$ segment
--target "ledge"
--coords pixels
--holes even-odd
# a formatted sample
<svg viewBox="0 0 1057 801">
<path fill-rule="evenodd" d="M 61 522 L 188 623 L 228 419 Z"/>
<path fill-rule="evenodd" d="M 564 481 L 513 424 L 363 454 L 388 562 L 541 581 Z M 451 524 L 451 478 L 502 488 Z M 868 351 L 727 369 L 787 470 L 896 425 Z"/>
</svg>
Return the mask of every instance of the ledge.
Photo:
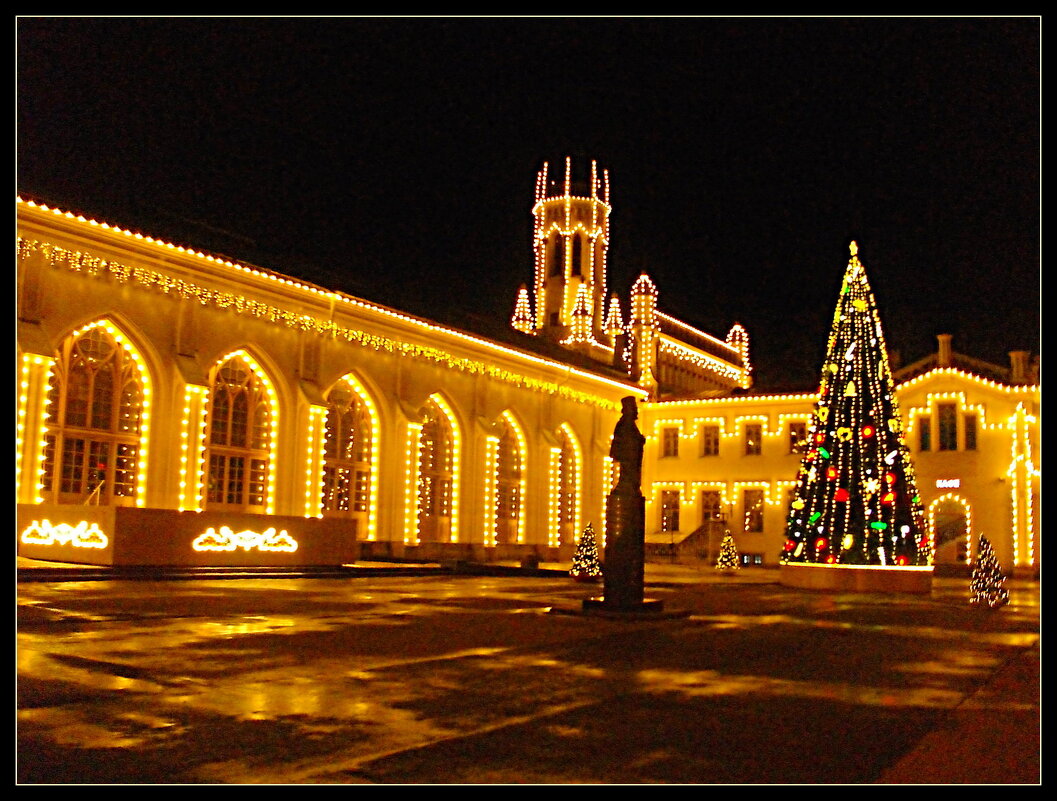
<svg viewBox="0 0 1057 801">
<path fill-rule="evenodd" d="M 821 565 L 796 563 L 781 565 L 779 569 L 779 583 L 786 586 L 815 590 L 928 594 L 931 590 L 933 567 L 894 567 L 847 565 Z"/>
</svg>

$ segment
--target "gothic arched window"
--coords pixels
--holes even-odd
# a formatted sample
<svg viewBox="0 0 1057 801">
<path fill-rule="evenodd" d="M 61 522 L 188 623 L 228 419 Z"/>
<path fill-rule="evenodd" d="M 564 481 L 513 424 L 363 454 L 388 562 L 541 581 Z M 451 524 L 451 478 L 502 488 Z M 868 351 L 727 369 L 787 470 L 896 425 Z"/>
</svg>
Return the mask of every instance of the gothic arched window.
<svg viewBox="0 0 1057 801">
<path fill-rule="evenodd" d="M 143 379 L 133 356 L 108 327 L 100 323 L 70 337 L 62 345 L 50 382 L 48 394 L 51 412 L 45 444 L 42 496 L 46 502 L 112 505 L 133 505 L 137 490 L 141 427 L 145 404 Z"/>
<path fill-rule="evenodd" d="M 208 504 L 247 511 L 266 512 L 273 410 L 266 386 L 248 362 L 239 355 L 234 355 L 218 367 L 214 373 L 209 425 Z"/>
<path fill-rule="evenodd" d="M 522 513 L 522 455 L 517 433 L 512 423 L 505 418 L 500 418 L 499 425 L 500 429 L 496 467 L 496 521 L 497 525 L 496 538 L 498 544 L 516 543 L 518 539 L 520 518 Z"/>
<path fill-rule="evenodd" d="M 378 445 L 372 441 L 372 423 L 368 406 L 351 385 L 342 381 L 329 393 L 325 449 L 323 505 L 326 516 L 352 517 L 358 530 L 369 511 L 372 479 L 371 469 L 372 451 Z"/>
<path fill-rule="evenodd" d="M 423 409 L 423 421 L 420 436 L 418 483 L 419 489 L 418 505 L 419 527 L 419 538 L 424 541 L 445 541 L 449 539 L 453 500 L 454 458 L 454 435 L 451 423 L 443 409 L 434 401 L 429 401 Z"/>
</svg>

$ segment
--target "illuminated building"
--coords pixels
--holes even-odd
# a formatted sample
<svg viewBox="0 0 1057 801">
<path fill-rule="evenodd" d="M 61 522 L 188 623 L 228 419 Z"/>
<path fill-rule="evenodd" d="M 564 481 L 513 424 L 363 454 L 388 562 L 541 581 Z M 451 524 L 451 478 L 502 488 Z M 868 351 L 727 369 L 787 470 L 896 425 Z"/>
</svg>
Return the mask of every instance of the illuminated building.
<svg viewBox="0 0 1057 801">
<path fill-rule="evenodd" d="M 62 211 L 18 200 L 18 368 L 16 478 L 20 554 L 36 558 L 103 564 L 331 564 L 353 561 L 364 553 L 440 558 L 514 559 L 527 550 L 570 554 L 584 522 L 600 521 L 609 474 L 607 442 L 625 396 L 647 397 L 623 372 L 585 369 L 274 273 Z"/>
<path fill-rule="evenodd" d="M 988 537 L 1004 569 L 1030 576 L 1040 569 L 1040 475 L 1041 389 L 1024 353 L 1012 353 L 1009 370 L 950 353 L 950 336 L 940 335 L 937 354 L 894 371 L 895 390 L 938 565 L 969 565 L 976 554 L 980 533 Z M 685 551 L 708 554 L 714 562 L 725 530 L 734 533 L 744 564 L 777 565 L 792 493 L 817 397 L 813 394 L 745 395 L 645 403 L 641 408 L 639 426 L 647 437 L 643 488 L 647 499 L 647 539 L 657 547 L 682 545 Z"/>
<path fill-rule="evenodd" d="M 534 279 L 517 292 L 506 338 L 484 337 L 243 263 L 19 199 L 17 256 L 18 276 L 16 494 L 20 554 L 34 558 L 100 564 L 250 565 L 337 564 L 372 554 L 438 559 L 518 559 L 528 551 L 567 561 L 587 525 L 605 539 L 604 503 L 614 478 L 607 450 L 624 395 L 641 399 L 639 426 L 647 438 L 643 475 L 648 541 L 716 555 L 726 529 L 733 534 L 744 563 L 777 566 L 788 504 L 816 397 L 812 394 L 753 395 L 748 333 L 738 323 L 720 340 L 663 312 L 657 287 L 644 272 L 623 296 L 606 278 L 610 228 L 609 177 L 592 163 L 588 181 L 575 182 L 568 162 L 556 181 L 545 166 L 535 185 Z M 947 338 L 934 358 L 893 372 L 938 561 L 968 564 L 982 532 L 1005 567 L 1030 572 L 1039 570 L 1040 390 L 1021 353 L 1010 372 L 951 354 Z"/>
</svg>

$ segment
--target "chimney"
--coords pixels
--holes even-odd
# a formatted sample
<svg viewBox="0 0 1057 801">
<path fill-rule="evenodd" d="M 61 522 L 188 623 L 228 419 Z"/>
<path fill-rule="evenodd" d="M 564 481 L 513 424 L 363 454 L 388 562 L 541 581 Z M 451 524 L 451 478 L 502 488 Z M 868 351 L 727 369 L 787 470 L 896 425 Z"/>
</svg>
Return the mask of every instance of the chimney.
<svg viewBox="0 0 1057 801">
<path fill-rule="evenodd" d="M 1016 384 L 1021 384 L 1028 383 L 1028 364 L 1029 352 L 1025 351 L 1014 351 L 1009 353 L 1011 367 L 1010 382 Z"/>
<path fill-rule="evenodd" d="M 951 366 L 951 343 L 952 335 L 948 334 L 941 334 L 937 336 L 938 343 L 937 362 L 937 366 L 943 368 Z"/>
</svg>

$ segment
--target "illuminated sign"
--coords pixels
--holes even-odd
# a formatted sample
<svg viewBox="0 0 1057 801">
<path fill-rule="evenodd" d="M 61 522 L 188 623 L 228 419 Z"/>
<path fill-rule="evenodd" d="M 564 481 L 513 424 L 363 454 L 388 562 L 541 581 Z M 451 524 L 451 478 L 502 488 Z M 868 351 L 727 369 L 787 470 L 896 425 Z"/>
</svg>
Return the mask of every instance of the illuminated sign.
<svg viewBox="0 0 1057 801">
<path fill-rule="evenodd" d="M 936 488 L 947 489 L 956 488 L 960 488 L 960 479 L 938 479 L 936 482 Z"/>
<path fill-rule="evenodd" d="M 192 546 L 195 551 L 225 551 L 230 552 L 240 548 L 246 551 L 253 550 L 268 552 L 296 552 L 298 543 L 284 530 L 277 532 L 275 528 L 268 528 L 262 533 L 246 530 L 236 533 L 226 526 L 221 526 L 219 532 L 211 527 L 193 541 Z"/>
<path fill-rule="evenodd" d="M 65 523 L 53 525 L 46 519 L 41 521 L 33 521 L 24 531 L 21 536 L 21 543 L 50 546 L 55 545 L 69 545 L 82 548 L 105 549 L 110 541 L 94 522 L 81 521 L 75 527 Z"/>
</svg>

